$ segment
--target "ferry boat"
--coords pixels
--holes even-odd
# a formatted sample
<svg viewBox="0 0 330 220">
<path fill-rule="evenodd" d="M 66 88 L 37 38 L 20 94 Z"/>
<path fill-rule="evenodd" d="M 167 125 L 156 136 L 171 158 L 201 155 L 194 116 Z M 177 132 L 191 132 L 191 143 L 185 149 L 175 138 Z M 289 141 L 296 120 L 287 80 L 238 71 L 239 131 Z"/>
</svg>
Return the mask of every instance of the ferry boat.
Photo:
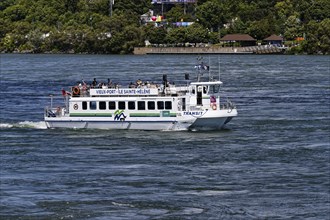
<svg viewBox="0 0 330 220">
<path fill-rule="evenodd" d="M 221 86 L 223 83 L 219 80 L 215 80 L 209 76 L 207 80 L 203 80 L 202 70 L 208 70 L 208 66 L 200 64 L 195 67 L 197 70 L 197 76 L 195 81 L 189 80 L 189 74 L 185 74 L 185 85 L 178 85 L 170 84 L 167 79 L 167 75 L 164 75 L 161 83 L 157 85 L 149 82 L 144 83 L 138 79 L 135 84 L 131 84 L 126 87 L 115 86 L 111 84 L 96 85 L 96 79 L 89 87 L 84 81 L 70 88 L 69 92 L 62 90 L 62 94 L 64 98 L 64 103 L 59 106 L 54 107 L 52 95 L 50 106 L 46 107 L 44 113 L 44 118 L 47 128 L 99 129 L 126 129 L 149 130 L 218 130 L 224 127 L 232 118 L 237 116 L 237 110 L 234 104 L 221 96 Z"/>
</svg>

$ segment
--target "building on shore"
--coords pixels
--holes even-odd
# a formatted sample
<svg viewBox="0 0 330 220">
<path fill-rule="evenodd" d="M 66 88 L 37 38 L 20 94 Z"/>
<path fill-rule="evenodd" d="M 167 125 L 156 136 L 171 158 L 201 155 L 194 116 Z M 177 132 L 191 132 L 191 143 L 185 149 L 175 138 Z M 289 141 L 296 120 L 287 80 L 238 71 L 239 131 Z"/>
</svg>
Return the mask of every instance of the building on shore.
<svg viewBox="0 0 330 220">
<path fill-rule="evenodd" d="M 283 41 L 284 41 L 283 37 L 275 35 L 275 34 L 272 35 L 262 40 L 267 44 L 274 45 L 283 45 Z"/>
<path fill-rule="evenodd" d="M 228 34 L 226 35 L 220 39 L 220 42 L 224 44 L 224 45 L 233 46 L 238 46 L 242 47 L 247 46 L 255 46 L 257 41 L 257 40 L 250 36 L 251 35 L 245 34 Z"/>
</svg>

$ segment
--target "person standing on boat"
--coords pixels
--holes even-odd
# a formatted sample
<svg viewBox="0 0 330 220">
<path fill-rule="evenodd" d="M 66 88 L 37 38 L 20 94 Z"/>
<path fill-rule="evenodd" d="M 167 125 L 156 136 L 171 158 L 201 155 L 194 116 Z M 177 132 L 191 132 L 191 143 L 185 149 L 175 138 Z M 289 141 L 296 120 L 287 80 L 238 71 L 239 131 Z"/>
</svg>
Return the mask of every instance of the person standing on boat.
<svg viewBox="0 0 330 220">
<path fill-rule="evenodd" d="M 81 87 L 82 95 L 85 96 L 87 95 L 87 92 L 88 88 L 86 83 L 82 78 L 82 86 Z"/>
<path fill-rule="evenodd" d="M 97 82 L 95 77 L 92 83 L 92 86 L 95 88 L 97 86 Z"/>
<path fill-rule="evenodd" d="M 112 80 L 111 82 L 110 78 L 108 78 L 108 83 L 107 84 L 108 88 L 111 88 L 112 86 Z"/>
<path fill-rule="evenodd" d="M 129 88 L 135 88 L 135 86 L 132 81 L 131 83 L 130 81 Z"/>
<path fill-rule="evenodd" d="M 142 84 L 142 80 L 138 79 L 136 82 L 136 87 L 139 88 L 140 88 Z"/>
</svg>

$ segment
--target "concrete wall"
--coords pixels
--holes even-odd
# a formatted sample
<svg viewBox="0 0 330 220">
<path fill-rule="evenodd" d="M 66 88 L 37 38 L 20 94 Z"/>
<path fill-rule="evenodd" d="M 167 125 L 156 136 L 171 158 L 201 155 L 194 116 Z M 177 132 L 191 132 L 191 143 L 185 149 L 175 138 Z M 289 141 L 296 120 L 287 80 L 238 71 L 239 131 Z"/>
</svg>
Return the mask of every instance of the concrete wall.
<svg viewBox="0 0 330 220">
<path fill-rule="evenodd" d="M 214 54 L 233 53 L 247 53 L 242 50 L 242 48 L 222 47 L 135 47 L 133 53 L 138 55 L 139 54 Z"/>
<path fill-rule="evenodd" d="M 152 54 L 249 54 L 253 53 L 260 54 L 270 54 L 281 53 L 284 51 L 274 46 L 271 47 L 267 45 L 262 45 L 262 46 L 240 47 L 135 47 L 133 53 L 137 55 Z"/>
</svg>

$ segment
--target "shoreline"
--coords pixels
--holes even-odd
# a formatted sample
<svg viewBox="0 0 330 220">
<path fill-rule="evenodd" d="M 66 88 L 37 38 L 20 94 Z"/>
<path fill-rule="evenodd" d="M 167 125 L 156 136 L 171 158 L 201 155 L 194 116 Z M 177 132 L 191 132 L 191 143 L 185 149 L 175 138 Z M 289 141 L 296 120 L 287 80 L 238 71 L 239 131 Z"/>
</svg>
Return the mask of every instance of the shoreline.
<svg viewBox="0 0 330 220">
<path fill-rule="evenodd" d="M 135 47 L 133 53 L 134 55 L 157 54 L 284 54 L 288 48 L 282 48 L 271 45 L 261 45 L 259 46 L 237 47 Z"/>
</svg>

